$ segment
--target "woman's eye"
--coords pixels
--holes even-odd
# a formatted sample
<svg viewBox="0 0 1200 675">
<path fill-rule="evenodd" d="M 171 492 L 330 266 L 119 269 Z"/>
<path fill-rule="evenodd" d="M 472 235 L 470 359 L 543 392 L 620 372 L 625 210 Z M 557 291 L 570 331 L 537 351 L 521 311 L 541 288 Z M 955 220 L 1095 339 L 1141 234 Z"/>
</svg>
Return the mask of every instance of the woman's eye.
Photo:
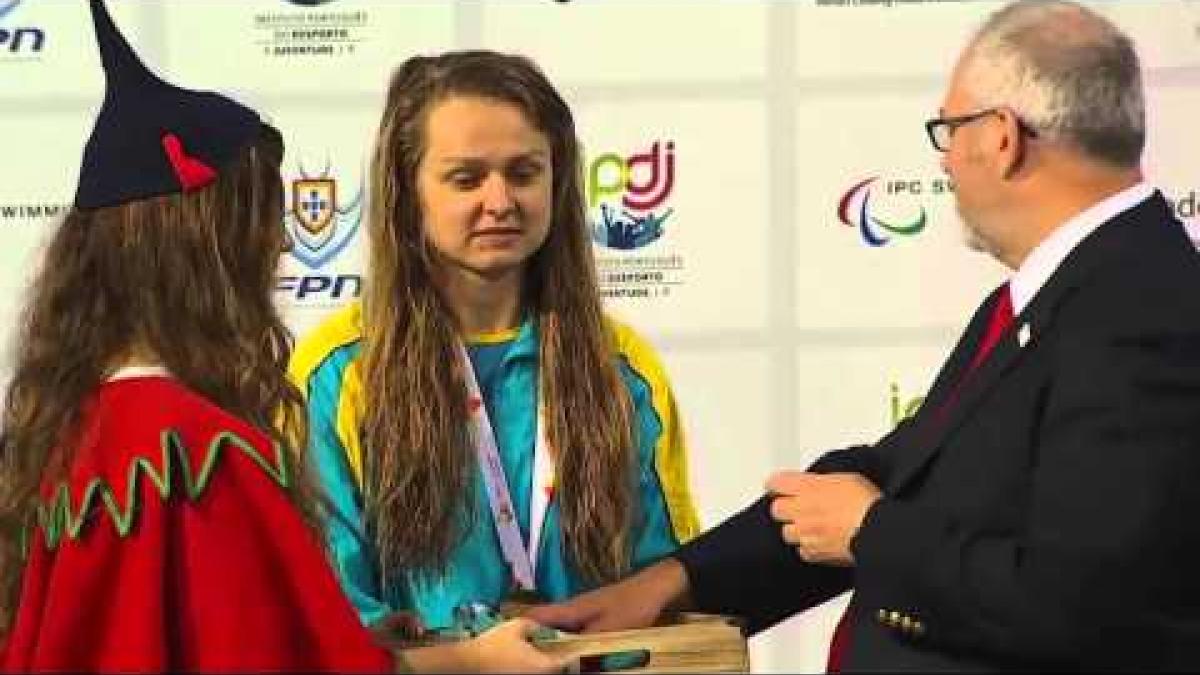
<svg viewBox="0 0 1200 675">
<path fill-rule="evenodd" d="M 476 172 L 462 170 L 451 172 L 447 177 L 448 182 L 455 187 L 459 189 L 470 189 L 476 187 L 480 181 L 480 175 Z"/>
<path fill-rule="evenodd" d="M 542 174 L 543 170 L 542 165 L 530 163 L 513 167 L 508 173 L 509 180 L 518 185 L 526 185 L 532 182 Z"/>
</svg>

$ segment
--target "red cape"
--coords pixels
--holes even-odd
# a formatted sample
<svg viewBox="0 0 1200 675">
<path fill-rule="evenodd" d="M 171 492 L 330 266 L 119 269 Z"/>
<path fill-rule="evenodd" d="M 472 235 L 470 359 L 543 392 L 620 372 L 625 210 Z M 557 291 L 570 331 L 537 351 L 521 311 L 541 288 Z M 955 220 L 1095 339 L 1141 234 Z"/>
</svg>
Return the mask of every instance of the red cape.
<svg viewBox="0 0 1200 675">
<path fill-rule="evenodd" d="M 0 670 L 175 671 L 284 670 L 391 671 L 392 654 L 374 644 L 339 587 L 316 534 L 307 527 L 288 498 L 289 464 L 265 435 L 167 377 L 142 377 L 105 383 L 85 408 L 82 440 L 66 481 L 43 486 L 43 512 L 31 534 L 18 608 L 0 658 Z"/>
</svg>

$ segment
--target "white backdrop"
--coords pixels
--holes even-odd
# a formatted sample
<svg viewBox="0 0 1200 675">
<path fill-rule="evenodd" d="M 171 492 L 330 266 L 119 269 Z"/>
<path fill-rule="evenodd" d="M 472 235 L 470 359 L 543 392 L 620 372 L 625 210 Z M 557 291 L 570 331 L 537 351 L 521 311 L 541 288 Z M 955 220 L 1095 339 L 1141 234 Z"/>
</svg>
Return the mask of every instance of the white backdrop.
<svg viewBox="0 0 1200 675">
<path fill-rule="evenodd" d="M 119 23 L 150 66 L 190 87 L 223 90 L 268 113 L 287 138 L 286 178 L 335 181 L 337 215 L 284 262 L 278 299 L 293 328 L 300 333 L 358 292 L 362 270 L 361 197 L 363 176 L 389 70 L 411 54 L 480 46 L 524 53 L 538 60 L 575 108 L 588 155 L 589 193 L 596 220 L 651 229 L 632 249 L 595 246 L 609 307 L 641 329 L 661 351 L 677 390 L 692 451 L 693 484 L 706 526 L 753 500 L 773 467 L 802 467 L 830 447 L 875 438 L 923 391 L 977 300 L 1004 276 L 998 265 L 963 248 L 951 196 L 921 125 L 938 107 L 946 73 L 971 29 L 999 3 L 991 0 L 675 0 L 447 0 L 426 2 L 381 0 L 110 1 Z M 102 78 L 84 3 L 61 0 L 0 0 L 0 236 L 0 326 L 11 332 L 40 242 L 72 197 L 80 151 L 102 91 Z M 1116 0 L 1095 4 L 1134 35 L 1147 69 L 1150 120 L 1148 172 L 1193 224 L 1200 205 L 1195 120 L 1200 109 L 1200 3 L 1193 0 Z M 844 602 L 839 600 L 781 625 L 752 642 L 755 670 L 820 670 L 832 625 Z M 874 221 L 914 231 L 891 234 Z"/>
</svg>

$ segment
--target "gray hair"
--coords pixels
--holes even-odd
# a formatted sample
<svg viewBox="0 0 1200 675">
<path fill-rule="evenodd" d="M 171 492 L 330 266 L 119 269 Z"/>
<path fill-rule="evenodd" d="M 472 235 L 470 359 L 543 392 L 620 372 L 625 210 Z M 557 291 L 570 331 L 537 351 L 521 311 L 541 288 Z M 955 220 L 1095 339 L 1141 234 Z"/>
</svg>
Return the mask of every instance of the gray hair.
<svg viewBox="0 0 1200 675">
<path fill-rule="evenodd" d="M 1140 65 L 1132 41 L 1107 19 L 1079 4 L 1062 0 L 1019 0 L 995 12 L 977 32 L 968 49 L 963 66 L 963 84 L 982 107 L 1006 106 L 1041 136 L 1073 146 L 1087 156 L 1122 168 L 1138 165 L 1145 142 L 1145 109 Z"/>
</svg>

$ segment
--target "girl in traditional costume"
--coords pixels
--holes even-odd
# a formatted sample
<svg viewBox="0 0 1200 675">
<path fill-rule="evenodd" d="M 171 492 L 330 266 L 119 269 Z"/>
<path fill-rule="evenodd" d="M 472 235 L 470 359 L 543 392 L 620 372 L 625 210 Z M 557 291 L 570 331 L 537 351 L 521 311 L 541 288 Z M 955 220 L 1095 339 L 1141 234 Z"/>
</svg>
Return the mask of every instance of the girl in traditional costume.
<svg viewBox="0 0 1200 675">
<path fill-rule="evenodd" d="M 107 81 L 105 98 L 84 155 L 74 207 L 54 234 L 31 292 L 4 411 L 0 469 L 0 671 L 249 671 L 552 670 L 563 665 L 526 642 L 531 624 L 512 622 L 469 642 L 394 653 L 373 641 L 341 591 L 321 544 L 325 516 L 301 448 L 305 435 L 301 395 L 285 377 L 290 341 L 271 300 L 279 254 L 286 245 L 281 224 L 281 136 L 253 111 L 221 95 L 178 88 L 161 81 L 140 63 L 98 0 L 91 5 Z"/>
</svg>

